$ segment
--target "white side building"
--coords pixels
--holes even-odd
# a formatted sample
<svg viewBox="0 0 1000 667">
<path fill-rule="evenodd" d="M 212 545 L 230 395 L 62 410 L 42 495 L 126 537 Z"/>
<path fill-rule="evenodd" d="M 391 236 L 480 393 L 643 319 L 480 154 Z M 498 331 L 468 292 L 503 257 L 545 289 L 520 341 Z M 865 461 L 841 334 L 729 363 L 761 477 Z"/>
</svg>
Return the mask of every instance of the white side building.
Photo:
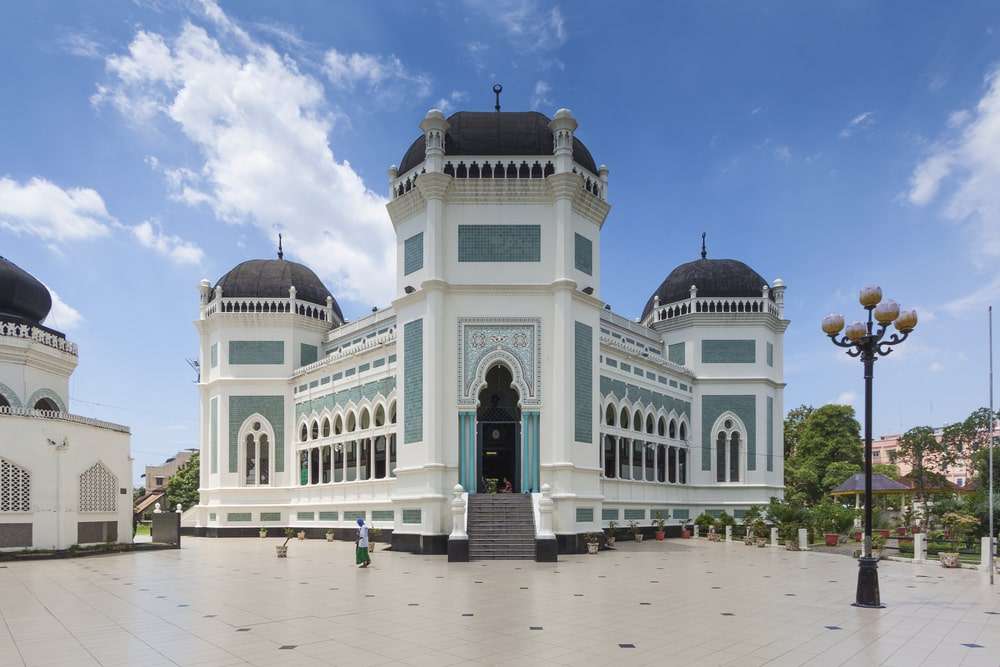
<svg viewBox="0 0 1000 667">
<path fill-rule="evenodd" d="M 187 531 L 207 535 L 254 535 L 261 526 L 350 531 L 357 516 L 390 532 L 396 549 L 443 554 L 452 523 L 449 505 L 456 482 L 473 496 L 509 479 L 514 492 L 537 495 L 546 484 L 555 503 L 554 528 L 562 552 L 582 549 L 582 537 L 609 522 L 667 520 L 669 535 L 702 511 L 741 514 L 748 506 L 782 494 L 783 294 L 783 283 L 769 283 L 741 261 L 702 258 L 676 268 L 650 298 L 641 319 L 628 319 L 612 312 L 601 298 L 601 237 L 609 205 L 609 175 L 576 136 L 577 121 L 563 108 L 551 119 L 537 112 L 428 112 L 399 167 L 389 169 L 389 213 L 397 241 L 396 294 L 391 306 L 348 324 L 329 291 L 310 269 L 282 258 L 244 262 L 213 284 L 203 280 L 200 292 L 202 502 L 183 517 Z"/>
<path fill-rule="evenodd" d="M 68 413 L 69 380 L 78 362 L 78 347 L 66 339 L 65 335 L 41 324 L 51 309 L 51 296 L 42 283 L 14 264 L 0 256 L 0 549 L 64 549 L 76 544 L 132 541 L 132 511 L 130 435 L 126 427 Z"/>
</svg>

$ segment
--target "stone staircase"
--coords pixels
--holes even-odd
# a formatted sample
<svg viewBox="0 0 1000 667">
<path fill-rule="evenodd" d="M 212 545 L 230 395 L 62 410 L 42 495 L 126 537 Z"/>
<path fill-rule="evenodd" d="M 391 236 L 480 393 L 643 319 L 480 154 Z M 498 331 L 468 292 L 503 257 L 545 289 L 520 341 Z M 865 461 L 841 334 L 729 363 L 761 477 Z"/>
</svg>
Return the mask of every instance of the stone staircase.
<svg viewBox="0 0 1000 667">
<path fill-rule="evenodd" d="M 467 529 L 469 537 L 469 560 L 535 560 L 535 529 L 531 496 L 524 494 L 469 494 Z"/>
</svg>

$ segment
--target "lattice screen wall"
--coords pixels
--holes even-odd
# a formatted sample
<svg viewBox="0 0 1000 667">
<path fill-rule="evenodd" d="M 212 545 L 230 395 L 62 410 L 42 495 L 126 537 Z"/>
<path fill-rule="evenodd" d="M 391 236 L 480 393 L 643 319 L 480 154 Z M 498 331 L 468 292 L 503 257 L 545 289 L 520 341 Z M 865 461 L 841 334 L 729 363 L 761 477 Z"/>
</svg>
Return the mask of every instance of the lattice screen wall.
<svg viewBox="0 0 1000 667">
<path fill-rule="evenodd" d="M 0 458 L 0 512 L 30 512 L 31 475 L 27 470 L 5 459 Z"/>
<path fill-rule="evenodd" d="M 99 461 L 80 475 L 80 512 L 113 512 L 117 511 L 119 488 L 117 477 Z"/>
</svg>

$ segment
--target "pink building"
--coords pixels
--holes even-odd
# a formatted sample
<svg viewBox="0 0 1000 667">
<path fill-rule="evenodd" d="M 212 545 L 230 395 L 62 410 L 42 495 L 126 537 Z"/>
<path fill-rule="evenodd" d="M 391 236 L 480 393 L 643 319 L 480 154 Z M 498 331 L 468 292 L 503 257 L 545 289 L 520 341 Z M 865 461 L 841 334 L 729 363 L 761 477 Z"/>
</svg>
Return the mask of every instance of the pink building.
<svg viewBox="0 0 1000 667">
<path fill-rule="evenodd" d="M 913 471 L 911 466 L 897 459 L 896 452 L 899 447 L 901 434 L 893 434 L 891 435 L 884 435 L 877 439 L 873 440 L 872 446 L 873 450 L 873 464 L 893 464 L 897 466 L 902 477 Z M 971 480 L 973 472 L 971 462 L 967 459 L 948 467 L 947 471 L 937 471 L 944 473 L 949 481 L 959 487 L 963 487 Z M 934 435 L 940 439 L 943 429 L 937 428 Z"/>
</svg>

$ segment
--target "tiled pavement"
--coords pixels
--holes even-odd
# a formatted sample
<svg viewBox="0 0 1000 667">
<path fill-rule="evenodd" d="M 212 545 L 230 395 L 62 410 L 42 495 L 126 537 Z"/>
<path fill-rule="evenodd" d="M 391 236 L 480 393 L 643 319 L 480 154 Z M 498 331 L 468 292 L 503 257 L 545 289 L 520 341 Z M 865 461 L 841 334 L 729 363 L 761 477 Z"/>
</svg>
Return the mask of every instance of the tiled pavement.
<svg viewBox="0 0 1000 667">
<path fill-rule="evenodd" d="M 355 570 L 351 543 L 291 542 L 287 561 L 274 558 L 278 539 L 186 539 L 182 550 L 0 565 L 0 666 L 239 665 L 603 665 L 619 663 L 661 665 L 1000 665 L 1000 585 L 991 590 L 982 571 L 946 571 L 933 564 L 884 563 L 880 569 L 884 610 L 853 609 L 856 563 L 848 557 L 820 553 L 800 553 L 691 540 L 623 544 L 619 550 L 594 556 L 562 556 L 560 563 L 504 562 L 449 564 L 442 558 L 376 551 L 370 570 Z"/>
</svg>

